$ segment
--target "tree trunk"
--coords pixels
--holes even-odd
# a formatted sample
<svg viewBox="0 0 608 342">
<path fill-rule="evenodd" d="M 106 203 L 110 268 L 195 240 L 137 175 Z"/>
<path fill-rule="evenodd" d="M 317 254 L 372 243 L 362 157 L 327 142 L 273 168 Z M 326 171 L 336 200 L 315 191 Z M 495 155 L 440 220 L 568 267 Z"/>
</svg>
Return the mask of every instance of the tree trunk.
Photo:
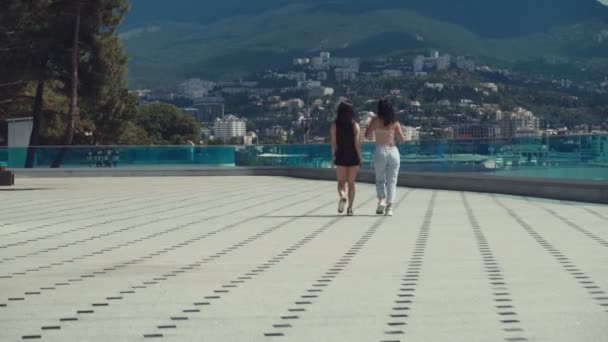
<svg viewBox="0 0 608 342">
<path fill-rule="evenodd" d="M 81 0 L 76 0 L 76 16 L 75 20 L 73 42 L 71 54 L 71 83 L 69 108 L 66 120 L 66 128 L 63 140 L 63 146 L 51 166 L 53 168 L 59 168 L 68 151 L 69 147 L 73 143 L 75 123 L 76 119 L 78 116 L 78 91 L 79 81 L 78 72 L 79 42 L 81 18 L 81 9 L 82 5 Z"/>
<path fill-rule="evenodd" d="M 36 148 L 39 144 L 40 131 L 41 127 L 43 104 L 43 100 L 45 85 L 44 79 L 39 79 L 37 85 L 35 98 L 33 108 L 33 125 L 28 148 L 27 153 L 25 168 L 33 168 L 34 164 L 35 154 Z"/>
</svg>

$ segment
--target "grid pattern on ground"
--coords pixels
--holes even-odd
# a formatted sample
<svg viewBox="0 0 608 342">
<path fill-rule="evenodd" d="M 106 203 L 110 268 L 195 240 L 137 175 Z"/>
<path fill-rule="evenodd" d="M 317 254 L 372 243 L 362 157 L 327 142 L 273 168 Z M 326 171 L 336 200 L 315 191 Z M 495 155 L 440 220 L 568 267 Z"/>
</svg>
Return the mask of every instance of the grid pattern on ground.
<svg viewBox="0 0 608 342">
<path fill-rule="evenodd" d="M 0 190 L 0 341 L 40 340 L 47 341 L 190 341 L 195 340 L 238 341 L 608 341 L 608 206 L 495 195 L 400 188 L 394 217 L 376 216 L 374 186 L 359 184 L 354 218 L 336 214 L 335 184 L 327 182 L 268 177 L 183 178 L 19 179 L 20 187 Z"/>
</svg>

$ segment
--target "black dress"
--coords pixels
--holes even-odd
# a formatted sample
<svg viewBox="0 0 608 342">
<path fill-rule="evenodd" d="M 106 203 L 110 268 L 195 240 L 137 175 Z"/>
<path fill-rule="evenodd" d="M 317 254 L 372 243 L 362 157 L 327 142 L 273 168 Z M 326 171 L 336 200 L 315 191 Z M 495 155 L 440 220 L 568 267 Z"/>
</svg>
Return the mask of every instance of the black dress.
<svg viewBox="0 0 608 342">
<path fill-rule="evenodd" d="M 354 122 L 344 124 L 340 124 L 336 123 L 336 140 L 335 165 L 348 167 L 360 165 L 360 159 L 356 149 L 355 140 L 355 135 Z"/>
</svg>

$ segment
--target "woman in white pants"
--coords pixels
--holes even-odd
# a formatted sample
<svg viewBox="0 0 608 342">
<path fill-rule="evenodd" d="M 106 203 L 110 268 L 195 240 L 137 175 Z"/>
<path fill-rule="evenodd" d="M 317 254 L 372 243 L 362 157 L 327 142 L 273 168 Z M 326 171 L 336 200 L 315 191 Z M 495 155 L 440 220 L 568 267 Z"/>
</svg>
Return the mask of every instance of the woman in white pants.
<svg viewBox="0 0 608 342">
<path fill-rule="evenodd" d="M 378 201 L 376 214 L 389 216 L 393 215 L 393 206 L 396 194 L 396 188 L 400 165 L 400 155 L 398 149 L 395 144 L 395 137 L 404 142 L 405 138 L 400 124 L 397 120 L 395 113 L 391 104 L 386 100 L 380 100 L 378 103 L 378 112 L 377 116 L 373 118 L 367 128 L 365 135 L 369 138 L 375 133 L 376 148 L 374 155 L 374 164 Z"/>
</svg>

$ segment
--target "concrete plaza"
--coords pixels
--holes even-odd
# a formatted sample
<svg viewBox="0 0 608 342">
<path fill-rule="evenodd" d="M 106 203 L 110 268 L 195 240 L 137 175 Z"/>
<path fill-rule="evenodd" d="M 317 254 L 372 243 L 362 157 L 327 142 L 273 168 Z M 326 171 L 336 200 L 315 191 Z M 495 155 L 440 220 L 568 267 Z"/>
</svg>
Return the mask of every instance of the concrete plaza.
<svg viewBox="0 0 608 342">
<path fill-rule="evenodd" d="M 421 342 L 524 341 L 608 341 L 608 206 L 496 195 L 400 188 L 394 218 L 374 216 L 376 199 L 373 185 L 360 184 L 354 217 L 336 216 L 335 183 L 271 177 L 168 177 L 164 178 L 91 178 L 19 179 L 17 188 L 0 189 L 0 338 L 2 342 L 27 340 L 60 341 L 321 341 L 417 341 Z"/>
</svg>

